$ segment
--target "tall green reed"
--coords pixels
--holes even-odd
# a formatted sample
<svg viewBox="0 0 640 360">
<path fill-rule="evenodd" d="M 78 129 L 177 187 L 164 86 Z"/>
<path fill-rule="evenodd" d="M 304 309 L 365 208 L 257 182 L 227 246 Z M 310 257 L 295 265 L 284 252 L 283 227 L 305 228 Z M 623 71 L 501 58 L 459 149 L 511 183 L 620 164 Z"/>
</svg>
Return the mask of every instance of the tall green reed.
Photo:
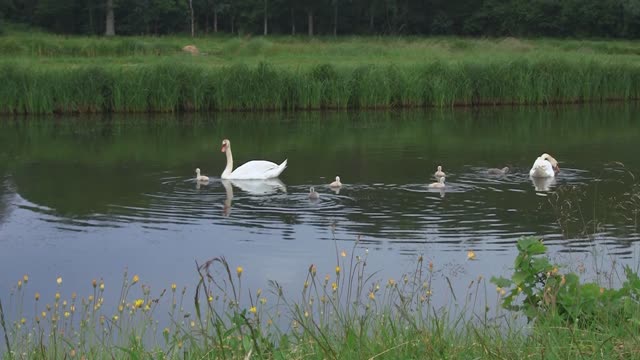
<svg viewBox="0 0 640 360">
<path fill-rule="evenodd" d="M 322 64 L 304 68 L 291 68 L 263 63 L 254 66 L 241 64 L 224 67 L 212 67 L 197 63 L 172 63 L 164 61 L 147 64 L 116 65 L 63 65 L 36 67 L 11 63 L 0 64 L 0 80 L 4 85 L 0 91 L 0 113 L 157 112 L 232 110 L 250 111 L 265 110 L 390 108 L 395 107 L 442 107 L 511 104 L 542 104 L 588 102 L 637 99 L 640 95 L 640 66 L 630 63 L 536 57 L 527 58 L 471 59 L 450 62 L 438 60 L 419 65 L 357 65 L 353 66 Z"/>
</svg>

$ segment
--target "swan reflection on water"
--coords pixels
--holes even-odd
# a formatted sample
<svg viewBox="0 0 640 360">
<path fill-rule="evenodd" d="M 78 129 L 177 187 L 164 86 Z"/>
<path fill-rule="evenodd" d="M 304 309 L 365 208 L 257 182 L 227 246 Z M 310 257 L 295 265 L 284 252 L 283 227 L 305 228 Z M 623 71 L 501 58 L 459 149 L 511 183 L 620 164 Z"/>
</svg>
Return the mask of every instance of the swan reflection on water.
<svg viewBox="0 0 640 360">
<path fill-rule="evenodd" d="M 281 191 L 286 193 L 286 187 L 284 183 L 277 178 L 258 180 L 237 180 L 221 179 L 221 182 L 225 190 L 226 195 L 223 204 L 223 216 L 229 216 L 234 195 L 233 186 L 234 186 L 251 195 L 267 195 L 276 193 Z"/>
<path fill-rule="evenodd" d="M 555 177 L 530 177 L 535 189 L 535 191 L 538 191 L 545 192 L 550 190 L 551 186 L 555 185 L 556 179 Z"/>
</svg>

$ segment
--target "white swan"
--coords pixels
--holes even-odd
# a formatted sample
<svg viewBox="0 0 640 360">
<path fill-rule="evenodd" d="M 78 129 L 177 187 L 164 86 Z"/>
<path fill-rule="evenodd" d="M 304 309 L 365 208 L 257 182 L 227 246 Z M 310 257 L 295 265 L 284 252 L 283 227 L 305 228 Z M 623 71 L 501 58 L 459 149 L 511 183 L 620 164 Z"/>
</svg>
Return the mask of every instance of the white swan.
<svg viewBox="0 0 640 360">
<path fill-rule="evenodd" d="M 287 166 L 287 159 L 279 165 L 272 162 L 261 160 L 256 160 L 250 161 L 233 170 L 233 160 L 230 142 L 228 139 L 223 139 L 221 151 L 226 153 L 227 163 L 224 171 L 221 176 L 222 179 L 249 180 L 255 180 L 275 178 L 279 176 L 284 171 Z"/>
<path fill-rule="evenodd" d="M 310 200 L 315 200 L 319 199 L 319 194 L 315 191 L 314 187 L 310 187 L 310 191 L 308 196 Z"/>
<path fill-rule="evenodd" d="M 196 181 L 201 182 L 205 182 L 209 181 L 209 178 L 206 176 L 200 174 L 201 170 L 198 168 L 195 169 L 196 175 Z"/>
<path fill-rule="evenodd" d="M 508 173 L 510 169 L 508 168 L 510 167 L 505 167 L 501 169 L 495 168 L 489 168 L 487 171 L 488 174 L 493 175 L 504 175 Z"/>
<path fill-rule="evenodd" d="M 336 176 L 334 181 L 328 185 L 333 188 L 338 188 L 342 187 L 342 182 L 341 184 L 340 177 L 338 176 Z"/>
<path fill-rule="evenodd" d="M 559 172 L 559 168 L 558 163 L 555 159 L 548 154 L 544 153 L 539 157 L 535 161 L 529 173 L 531 177 L 554 177 Z"/>
<path fill-rule="evenodd" d="M 439 178 L 438 182 L 435 182 L 428 185 L 429 188 L 445 188 L 445 178 L 444 176 Z"/>
<path fill-rule="evenodd" d="M 437 170 L 434 175 L 435 175 L 436 179 L 437 178 L 445 177 L 445 173 L 442 170 L 442 166 L 437 166 Z"/>
</svg>

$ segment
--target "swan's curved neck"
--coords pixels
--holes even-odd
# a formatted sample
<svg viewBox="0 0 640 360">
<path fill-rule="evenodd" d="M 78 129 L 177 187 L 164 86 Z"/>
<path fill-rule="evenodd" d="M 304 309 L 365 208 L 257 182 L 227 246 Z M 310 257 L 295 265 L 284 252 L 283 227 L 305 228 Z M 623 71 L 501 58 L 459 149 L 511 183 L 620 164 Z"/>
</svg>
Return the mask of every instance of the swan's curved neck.
<svg viewBox="0 0 640 360">
<path fill-rule="evenodd" d="M 233 169 L 233 161 L 231 149 L 230 145 L 228 145 L 225 152 L 226 156 L 227 162 L 226 166 L 221 176 L 221 178 L 225 178 L 229 176 L 232 173 Z"/>
</svg>

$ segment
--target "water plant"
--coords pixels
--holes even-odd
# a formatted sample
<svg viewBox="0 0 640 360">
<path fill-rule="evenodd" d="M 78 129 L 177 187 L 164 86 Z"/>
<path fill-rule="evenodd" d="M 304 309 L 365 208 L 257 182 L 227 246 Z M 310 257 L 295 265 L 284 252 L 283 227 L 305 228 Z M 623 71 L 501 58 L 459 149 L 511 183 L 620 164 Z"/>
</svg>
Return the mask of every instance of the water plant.
<svg viewBox="0 0 640 360">
<path fill-rule="evenodd" d="M 514 272 L 510 279 L 495 278 L 497 304 L 519 314 L 526 313 L 529 324 L 491 307 L 487 284 L 481 276 L 469 283 L 465 296 L 454 293 L 450 277 L 444 276 L 448 287 L 434 289 L 434 277 L 440 273 L 433 262 L 417 256 L 413 269 L 397 278 L 382 279 L 369 269 L 368 253 L 355 246 L 349 251 L 336 249 L 336 266 L 328 271 L 311 264 L 299 291 L 289 292 L 276 281 L 271 281 L 267 290 L 244 288 L 242 279 L 246 276 L 243 266 L 233 266 L 222 256 L 197 265 L 197 283 L 192 294 L 174 284 L 153 292 L 140 276 L 125 273 L 113 306 L 107 304 L 109 285 L 98 279 L 91 281 L 91 289 L 87 294 L 67 293 L 61 276 L 55 279 L 56 292 L 49 301 L 28 289 L 29 279 L 27 274 L 17 282 L 10 295 L 9 307 L 0 308 L 0 318 L 6 346 L 0 352 L 8 359 L 90 358 L 95 359 L 142 358 L 181 359 L 257 358 L 280 359 L 289 357 L 338 358 L 510 358 L 631 357 L 640 347 L 637 313 L 640 278 L 627 268 L 627 279 L 619 289 L 606 289 L 592 283 L 581 283 L 575 274 L 565 274 L 543 257 L 546 248 L 537 238 L 519 240 Z M 449 292 L 452 302 L 438 308 L 431 298 L 434 292 Z"/>
</svg>

